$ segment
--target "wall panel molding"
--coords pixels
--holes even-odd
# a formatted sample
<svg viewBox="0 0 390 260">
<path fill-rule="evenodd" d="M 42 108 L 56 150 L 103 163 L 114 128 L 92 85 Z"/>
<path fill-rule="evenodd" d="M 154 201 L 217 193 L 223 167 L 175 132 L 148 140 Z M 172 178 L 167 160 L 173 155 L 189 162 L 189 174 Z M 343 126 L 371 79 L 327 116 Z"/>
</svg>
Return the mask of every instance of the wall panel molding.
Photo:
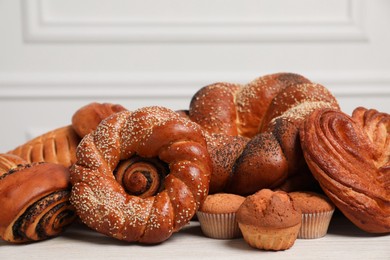
<svg viewBox="0 0 390 260">
<path fill-rule="evenodd" d="M 37 99 L 47 98 L 66 99 L 91 98 L 145 98 L 149 99 L 162 98 L 171 98 L 178 99 L 191 97 L 200 87 L 219 81 L 242 83 L 246 83 L 255 78 L 266 73 L 261 74 L 246 72 L 197 73 L 159 73 L 149 74 L 141 73 L 135 74 L 107 73 L 85 74 L 64 73 L 60 74 L 51 73 L 47 74 L 20 73 L 14 74 L 0 73 L 0 99 L 16 98 Z M 351 72 L 334 73 L 330 72 L 302 73 L 313 81 L 324 85 L 332 91 L 337 97 L 364 97 L 369 96 L 390 97 L 390 72 L 384 71 L 363 72 L 359 71 Z"/>
<path fill-rule="evenodd" d="M 288 5 L 293 10 L 282 16 L 280 10 L 275 9 L 276 4 L 271 1 L 252 0 L 234 1 L 227 0 L 223 2 L 225 8 L 221 8 L 215 13 L 203 13 L 207 9 L 195 8 L 198 0 L 184 0 L 187 5 L 194 8 L 185 16 L 186 6 L 178 4 L 184 2 L 176 0 L 162 0 L 158 2 L 162 11 L 150 9 L 150 0 L 141 5 L 138 0 L 124 1 L 118 0 L 110 1 L 110 8 L 105 11 L 103 1 L 90 2 L 91 8 L 95 7 L 99 10 L 92 15 L 84 5 L 83 1 L 78 1 L 62 6 L 60 1 L 34 0 L 22 0 L 22 13 L 24 25 L 24 41 L 33 43 L 46 42 L 100 42 L 117 43 L 140 42 L 306 42 L 350 41 L 357 42 L 366 41 L 368 37 L 364 30 L 363 0 L 323 1 L 325 9 L 318 8 L 314 5 L 310 6 L 310 1 L 304 0 L 294 1 L 294 5 Z M 221 0 L 209 0 L 208 4 L 216 9 Z M 246 3 L 254 8 L 264 12 L 257 15 L 249 8 L 245 6 Z M 164 7 L 176 4 L 174 8 Z M 141 13 L 137 15 L 133 9 Z M 278 4 L 284 0 L 277 0 Z"/>
</svg>

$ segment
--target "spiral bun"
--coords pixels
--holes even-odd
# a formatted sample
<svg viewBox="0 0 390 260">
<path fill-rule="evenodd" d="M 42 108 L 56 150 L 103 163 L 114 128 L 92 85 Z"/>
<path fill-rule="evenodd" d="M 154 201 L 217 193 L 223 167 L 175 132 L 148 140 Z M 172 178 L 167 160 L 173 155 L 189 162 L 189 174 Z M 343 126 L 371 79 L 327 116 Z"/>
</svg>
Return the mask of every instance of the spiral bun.
<svg viewBox="0 0 390 260">
<path fill-rule="evenodd" d="M 169 170 L 166 164 L 157 158 L 144 158 L 137 156 L 133 156 L 132 158 L 125 160 L 121 161 L 118 165 L 114 171 L 114 175 L 119 184 L 123 187 L 128 194 L 137 196 L 143 198 L 149 197 L 155 195 L 162 190 L 163 186 L 163 181 L 167 174 L 168 174 Z"/>
<path fill-rule="evenodd" d="M 50 163 L 37 163 L 29 164 L 25 163 L 14 167 L 10 167 L 9 171 L 1 174 L 0 179 L 0 205 L 1 209 L 0 220 L 0 237 L 4 240 L 14 243 L 18 243 L 42 240 L 59 235 L 76 217 L 73 206 L 71 206 L 69 201 L 70 191 L 69 170 L 61 165 Z M 0 155 L 1 161 L 7 160 L 8 155 Z"/>
</svg>

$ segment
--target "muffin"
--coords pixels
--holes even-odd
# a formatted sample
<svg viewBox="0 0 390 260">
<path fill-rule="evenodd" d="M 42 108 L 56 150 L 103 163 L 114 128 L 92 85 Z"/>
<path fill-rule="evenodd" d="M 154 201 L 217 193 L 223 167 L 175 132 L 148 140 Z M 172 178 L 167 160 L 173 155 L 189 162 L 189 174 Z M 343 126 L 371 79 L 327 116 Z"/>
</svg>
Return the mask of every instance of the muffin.
<svg viewBox="0 0 390 260">
<path fill-rule="evenodd" d="M 301 211 L 295 207 L 288 193 L 281 191 L 273 191 L 269 189 L 263 189 L 246 198 L 237 212 L 237 221 L 245 241 L 252 247 L 265 250 L 286 250 L 293 246 L 301 226 Z"/>
<path fill-rule="evenodd" d="M 241 233 L 236 220 L 236 212 L 242 203 L 245 199 L 245 197 L 233 194 L 223 193 L 218 193 L 216 194 L 208 195 L 203 203 L 197 212 L 197 215 L 203 234 L 208 237 L 218 239 L 226 239 L 237 238 L 241 236 Z"/>
<path fill-rule="evenodd" d="M 292 199 L 295 206 L 301 210 L 302 214 L 302 223 L 298 238 L 309 239 L 319 238 L 325 236 L 326 234 L 335 208 L 332 202 L 325 196 L 317 193 L 311 192 L 303 192 L 297 191 L 295 192 L 290 192 L 289 194 Z"/>
</svg>

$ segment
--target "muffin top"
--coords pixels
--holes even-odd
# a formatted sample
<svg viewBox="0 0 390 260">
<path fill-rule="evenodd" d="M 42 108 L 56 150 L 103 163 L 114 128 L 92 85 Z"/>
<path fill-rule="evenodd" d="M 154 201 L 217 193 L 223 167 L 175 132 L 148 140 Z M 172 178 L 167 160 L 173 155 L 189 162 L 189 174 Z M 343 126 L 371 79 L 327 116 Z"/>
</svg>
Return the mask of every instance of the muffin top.
<svg viewBox="0 0 390 260">
<path fill-rule="evenodd" d="M 251 225 L 262 227 L 266 227 L 285 228 L 294 226 L 301 223 L 301 211 L 295 207 L 288 193 L 281 191 L 273 191 L 269 189 L 263 189 L 250 196 L 248 196 L 242 204 L 237 212 L 237 221 L 242 224 Z"/>
<path fill-rule="evenodd" d="M 208 195 L 199 210 L 199 211 L 207 213 L 221 214 L 226 213 L 232 213 L 236 212 L 241 205 L 245 199 L 246 198 L 238 195 L 226 193 L 215 193 L 217 194 Z"/>
<path fill-rule="evenodd" d="M 317 193 L 305 191 L 305 192 L 301 191 L 298 191 L 294 192 L 290 192 L 289 194 L 292 199 L 295 206 L 301 210 L 303 214 L 310 213 L 314 213 L 330 211 L 334 210 L 335 208 L 333 204 L 330 200 L 330 199 L 323 195 Z"/>
</svg>

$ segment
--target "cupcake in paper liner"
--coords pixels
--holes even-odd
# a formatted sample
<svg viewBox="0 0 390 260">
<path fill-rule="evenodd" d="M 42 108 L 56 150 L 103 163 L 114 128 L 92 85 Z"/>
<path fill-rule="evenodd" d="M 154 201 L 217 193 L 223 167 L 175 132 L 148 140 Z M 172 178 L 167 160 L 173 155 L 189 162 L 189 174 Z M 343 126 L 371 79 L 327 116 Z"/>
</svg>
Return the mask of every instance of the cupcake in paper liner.
<svg viewBox="0 0 390 260">
<path fill-rule="evenodd" d="M 299 191 L 295 192 L 290 192 L 289 194 L 293 201 L 294 205 L 300 209 L 302 213 L 302 225 L 299 233 L 297 238 L 308 239 L 313 239 L 322 237 L 326 235 L 332 217 L 335 209 L 335 207 L 331 201 L 325 196 L 317 193 L 311 192 L 304 192 Z"/>
<path fill-rule="evenodd" d="M 242 204 L 237 212 L 237 220 L 241 231 L 245 241 L 251 246 L 258 249 L 275 251 L 284 250 L 291 248 L 296 240 L 301 224 L 301 211 L 295 207 L 288 193 L 281 191 L 273 191 L 269 189 L 263 189 L 250 196 L 248 196 Z"/>
<path fill-rule="evenodd" d="M 197 217 L 201 227 L 203 234 L 208 237 L 218 239 L 229 239 L 241 237 L 241 233 L 236 220 L 236 212 L 242 203 L 245 199 L 245 197 L 233 194 L 223 193 L 218 193 L 216 194 L 208 195 L 200 208 L 197 212 Z"/>
</svg>

